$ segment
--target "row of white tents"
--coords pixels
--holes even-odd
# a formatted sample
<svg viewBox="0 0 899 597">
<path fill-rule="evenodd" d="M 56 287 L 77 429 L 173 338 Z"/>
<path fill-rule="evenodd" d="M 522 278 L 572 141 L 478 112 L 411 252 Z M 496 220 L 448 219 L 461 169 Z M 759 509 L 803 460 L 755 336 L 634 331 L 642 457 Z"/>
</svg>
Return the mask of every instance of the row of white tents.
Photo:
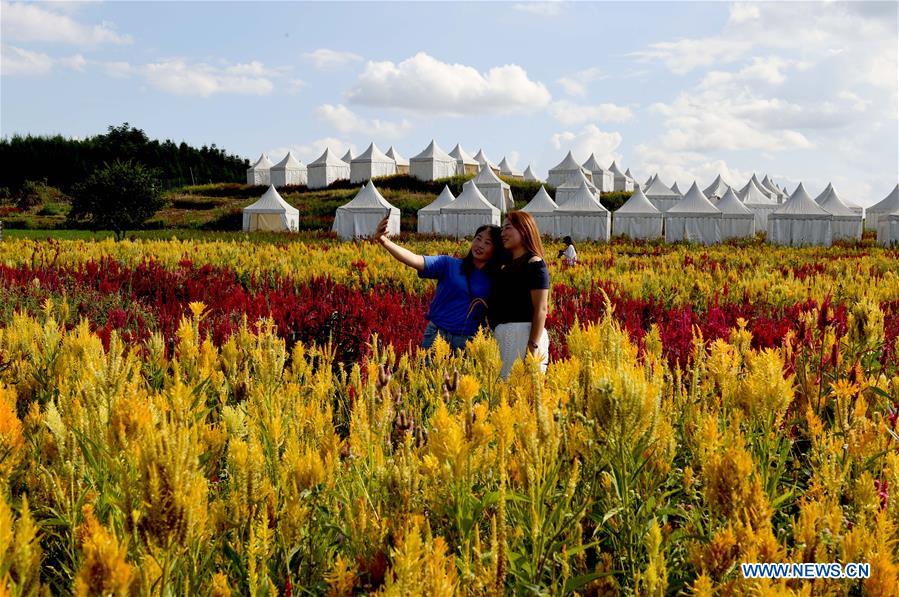
<svg viewBox="0 0 899 597">
<path fill-rule="evenodd" d="M 801 185 L 782 203 L 766 214 L 766 227 L 758 227 L 756 213 L 729 187 L 715 203 L 694 183 L 683 196 L 666 210 L 660 210 L 640 188 L 613 214 L 600 203 L 598 194 L 587 180 L 581 180 L 575 192 L 553 199 L 543 186 L 522 210 L 532 214 L 544 235 L 559 238 L 570 236 L 577 241 L 607 241 L 613 235 L 645 240 L 664 239 L 668 242 L 688 241 L 706 244 L 754 236 L 757 231 L 766 231 L 770 243 L 794 246 L 816 245 L 829 246 L 834 240 L 859 240 L 862 233 L 862 217 L 844 204 L 830 184 L 821 202 L 815 202 Z M 482 168 L 476 178 L 465 183 L 458 198 L 446 186 L 437 198 L 418 212 L 418 232 L 462 238 L 471 235 L 481 224 L 499 225 L 503 214 L 513 208 L 511 194 L 505 196 L 503 187 L 494 188 L 489 186 L 497 178 L 489 168 Z M 370 180 L 351 201 L 337 209 L 332 229 L 342 240 L 371 236 L 382 218 L 389 214 L 389 233 L 399 234 L 400 210 L 388 203 Z M 262 197 L 243 211 L 243 230 L 298 230 L 298 211 L 283 200 L 272 185 Z M 867 211 L 879 242 L 886 245 L 899 242 L 899 188 L 898 184 L 889 195 Z M 487 193 L 481 191 L 478 178 L 483 178 Z"/>
<path fill-rule="evenodd" d="M 458 144 L 448 153 L 441 149 L 433 139 L 424 150 L 410 159 L 403 158 L 392 146 L 384 153 L 373 142 L 360 156 L 354 156 L 349 149 L 341 158 L 327 147 L 319 158 L 305 165 L 290 152 L 278 164 L 273 164 L 265 153 L 247 170 L 247 185 L 271 185 L 277 187 L 293 185 L 305 185 L 309 188 L 323 188 L 339 180 L 347 180 L 360 183 L 376 178 L 398 174 L 406 174 L 427 181 L 459 175 L 475 174 L 485 166 L 490 168 L 495 174 L 517 179 L 536 181 L 536 177 L 529 165 L 523 172 L 515 170 L 504 157 L 499 164 L 493 164 L 481 149 L 472 157 Z"/>
</svg>

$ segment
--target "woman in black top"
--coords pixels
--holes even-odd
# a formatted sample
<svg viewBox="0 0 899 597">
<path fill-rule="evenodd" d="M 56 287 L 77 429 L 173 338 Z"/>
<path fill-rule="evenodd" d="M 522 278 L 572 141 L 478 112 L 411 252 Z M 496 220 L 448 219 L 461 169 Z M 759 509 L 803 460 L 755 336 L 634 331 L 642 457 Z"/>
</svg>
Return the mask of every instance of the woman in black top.
<svg viewBox="0 0 899 597">
<path fill-rule="evenodd" d="M 503 246 L 511 255 L 511 261 L 500 269 L 493 284 L 488 319 L 499 345 L 503 365 L 501 375 L 505 380 L 508 376 L 514 362 L 526 354 L 533 354 L 541 360 L 541 370 L 545 372 L 548 362 L 549 342 L 545 327 L 548 300 L 549 276 L 538 228 L 532 216 L 522 210 L 508 213 L 503 226 L 501 236 Z"/>
</svg>

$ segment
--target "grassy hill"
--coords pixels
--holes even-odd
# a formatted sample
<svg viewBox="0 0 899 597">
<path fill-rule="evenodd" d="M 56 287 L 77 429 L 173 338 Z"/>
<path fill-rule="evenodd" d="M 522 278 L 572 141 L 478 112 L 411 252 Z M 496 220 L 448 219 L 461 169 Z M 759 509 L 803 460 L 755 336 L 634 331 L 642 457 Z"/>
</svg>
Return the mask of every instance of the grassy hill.
<svg viewBox="0 0 899 597">
<path fill-rule="evenodd" d="M 264 193 L 265 187 L 231 183 L 218 183 L 205 185 L 185 186 L 165 193 L 166 205 L 147 225 L 146 229 L 240 230 L 242 221 L 242 209 L 256 200 Z M 456 196 L 460 193 L 463 183 L 471 178 L 459 176 L 435 181 L 421 181 L 405 174 L 375 179 L 375 184 L 386 200 L 401 210 L 401 228 L 406 231 L 415 231 L 417 211 L 435 199 L 446 184 Z M 278 190 L 283 198 L 300 211 L 300 228 L 304 230 L 329 230 L 337 207 L 349 201 L 358 192 L 360 185 L 346 181 L 339 181 L 324 189 L 310 190 L 304 186 L 286 187 Z M 70 207 L 67 196 L 50 187 L 36 191 L 41 196 L 33 207 L 25 209 L 17 208 L 11 199 L 0 198 L 0 219 L 6 229 L 66 229 L 66 216 Z M 540 188 L 540 183 L 503 179 L 510 184 L 517 208 L 523 207 Z M 630 193 L 613 193 L 603 196 L 602 201 L 607 208 L 614 210 L 626 200 Z M 553 196 L 554 188 L 546 187 Z"/>
</svg>

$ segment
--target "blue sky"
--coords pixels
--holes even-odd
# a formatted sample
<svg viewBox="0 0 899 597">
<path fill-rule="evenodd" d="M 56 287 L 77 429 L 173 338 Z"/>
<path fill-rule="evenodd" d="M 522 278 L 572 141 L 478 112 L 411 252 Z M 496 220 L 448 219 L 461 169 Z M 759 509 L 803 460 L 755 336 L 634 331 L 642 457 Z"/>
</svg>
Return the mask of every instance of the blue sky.
<svg viewBox="0 0 899 597">
<path fill-rule="evenodd" d="M 832 181 L 842 196 L 868 206 L 890 191 L 899 177 L 899 142 L 897 62 L 899 4 L 893 2 L 821 3 L 632 2 L 348 3 L 137 2 L 2 2 L 2 71 L 0 79 L 0 132 L 7 137 L 15 133 L 90 135 L 127 120 L 151 136 L 219 146 L 253 160 L 264 150 L 276 161 L 290 148 L 304 162 L 316 158 L 326 145 L 342 154 L 348 147 L 361 151 L 373 140 L 384 150 L 392 144 L 408 159 L 434 138 L 447 151 L 459 141 L 472 155 L 481 147 L 495 163 L 506 157 L 521 169 L 530 164 L 541 177 L 571 149 L 581 162 L 594 151 L 602 163 L 617 159 L 641 180 L 658 171 L 665 182 L 708 184 L 720 172 L 729 183 L 742 186 L 752 172 L 767 173 L 791 188 L 801 180 L 813 194 Z"/>
</svg>

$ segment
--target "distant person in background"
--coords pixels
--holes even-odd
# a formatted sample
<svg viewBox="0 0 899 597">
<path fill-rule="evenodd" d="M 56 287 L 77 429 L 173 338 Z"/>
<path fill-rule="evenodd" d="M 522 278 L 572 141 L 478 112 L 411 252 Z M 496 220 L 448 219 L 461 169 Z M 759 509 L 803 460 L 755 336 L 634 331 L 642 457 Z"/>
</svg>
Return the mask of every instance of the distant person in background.
<svg viewBox="0 0 899 597">
<path fill-rule="evenodd" d="M 476 229 L 468 254 L 462 259 L 446 255 L 422 256 L 400 246 L 389 239 L 387 234 L 388 216 L 380 221 L 374 237 L 394 258 L 417 271 L 420 278 L 436 279 L 438 284 L 427 315 L 429 323 L 425 329 L 421 346 L 426 349 L 431 347 L 438 333 L 454 349 L 464 349 L 466 344 L 485 322 L 487 305 L 500 256 L 504 254 L 499 227 L 486 225 Z"/>
<path fill-rule="evenodd" d="M 563 259 L 565 264 L 569 266 L 577 265 L 577 253 L 572 240 L 571 236 L 566 236 L 563 240 L 565 248 L 559 251 L 558 258 Z"/>
<path fill-rule="evenodd" d="M 549 275 L 538 227 L 533 217 L 525 211 L 513 211 L 507 215 L 502 230 L 502 245 L 510 254 L 510 260 L 500 268 L 495 278 L 490 302 L 488 318 L 499 346 L 502 363 L 501 377 L 507 379 L 515 361 L 531 353 L 541 361 L 541 370 L 545 372 L 549 355 L 549 341 L 545 326 L 547 312 L 549 285 Z"/>
</svg>

